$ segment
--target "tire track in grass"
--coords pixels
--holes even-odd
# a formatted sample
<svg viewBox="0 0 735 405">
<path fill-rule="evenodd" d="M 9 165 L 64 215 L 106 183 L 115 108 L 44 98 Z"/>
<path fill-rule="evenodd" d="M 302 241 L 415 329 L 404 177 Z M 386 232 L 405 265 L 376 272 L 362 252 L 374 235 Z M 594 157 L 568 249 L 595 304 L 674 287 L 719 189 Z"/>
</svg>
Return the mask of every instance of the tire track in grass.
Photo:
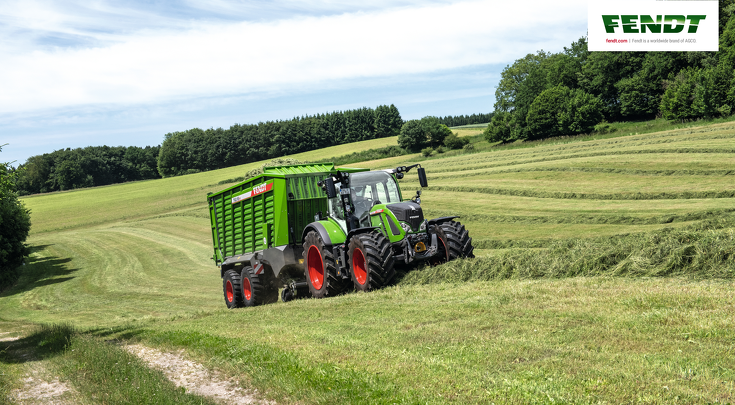
<svg viewBox="0 0 735 405">
<path fill-rule="evenodd" d="M 239 380 L 225 378 L 220 373 L 208 371 L 203 365 L 186 359 L 182 356 L 183 350 L 178 353 L 166 353 L 138 344 L 124 346 L 127 351 L 137 356 L 147 363 L 149 367 L 162 371 L 170 381 L 178 387 L 182 387 L 188 392 L 209 398 L 223 404 L 245 405 L 254 404 L 266 404 L 275 405 L 275 402 L 257 398 L 257 390 L 247 390 L 239 386 Z"/>
</svg>

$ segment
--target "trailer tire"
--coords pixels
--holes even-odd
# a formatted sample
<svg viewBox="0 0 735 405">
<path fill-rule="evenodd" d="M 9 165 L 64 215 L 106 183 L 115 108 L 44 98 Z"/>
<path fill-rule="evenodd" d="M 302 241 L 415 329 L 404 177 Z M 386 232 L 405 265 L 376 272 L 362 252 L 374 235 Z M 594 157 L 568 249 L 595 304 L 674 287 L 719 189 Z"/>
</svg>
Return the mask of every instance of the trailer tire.
<svg viewBox="0 0 735 405">
<path fill-rule="evenodd" d="M 449 250 L 449 260 L 454 260 L 458 258 L 474 258 L 474 247 L 472 244 L 472 239 L 469 235 L 469 233 L 461 223 L 456 221 L 449 221 L 440 224 L 440 225 L 446 236 Z"/>
<path fill-rule="evenodd" d="M 441 226 L 434 226 L 430 228 L 430 234 L 434 233 L 437 235 L 438 249 L 437 254 L 430 259 L 429 260 L 429 264 L 432 266 L 436 266 L 448 262 L 450 259 L 450 255 L 448 247 L 448 240 L 446 234 L 443 230 Z"/>
<path fill-rule="evenodd" d="M 272 303 L 278 301 L 278 290 L 274 287 L 272 282 L 268 278 L 265 273 L 257 276 L 251 266 L 245 266 L 242 271 L 241 275 L 242 291 L 242 298 L 245 307 L 249 307 Z"/>
<path fill-rule="evenodd" d="M 223 276 L 223 289 L 226 306 L 230 309 L 240 307 L 243 305 L 243 300 L 240 275 L 235 270 L 227 270 Z"/>
<path fill-rule="evenodd" d="M 306 279 L 310 293 L 315 298 L 321 298 L 338 295 L 344 290 L 345 286 L 342 280 L 337 274 L 336 264 L 334 256 L 325 245 L 321 237 L 314 231 L 309 231 L 305 238 L 303 245 L 304 270 Z"/>
<path fill-rule="evenodd" d="M 389 242 L 382 233 L 375 231 L 374 232 L 355 235 L 351 238 L 348 248 L 351 278 L 356 291 L 368 291 L 381 288 L 387 285 L 391 281 L 395 274 L 393 253 Z"/>
</svg>

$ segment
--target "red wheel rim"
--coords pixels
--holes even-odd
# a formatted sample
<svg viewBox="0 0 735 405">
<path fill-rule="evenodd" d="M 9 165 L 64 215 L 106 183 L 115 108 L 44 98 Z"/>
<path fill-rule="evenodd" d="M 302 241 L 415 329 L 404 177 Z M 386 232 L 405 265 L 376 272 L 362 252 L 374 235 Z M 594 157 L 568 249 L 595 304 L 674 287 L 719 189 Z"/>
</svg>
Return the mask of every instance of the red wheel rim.
<svg viewBox="0 0 735 405">
<path fill-rule="evenodd" d="M 316 290 L 320 290 L 322 288 L 324 281 L 324 268 L 322 259 L 321 254 L 319 250 L 316 246 L 312 245 L 309 249 L 307 257 L 307 263 L 310 281 L 312 285 Z"/>
<path fill-rule="evenodd" d="M 226 298 L 228 302 L 233 302 L 234 298 L 234 292 L 232 284 L 230 280 L 227 280 L 225 285 L 226 289 Z"/>
<path fill-rule="evenodd" d="M 364 285 L 366 283 L 367 275 L 365 259 L 364 255 L 360 249 L 356 248 L 353 252 L 352 262 L 353 268 L 353 272 L 355 279 L 360 285 Z"/>
<path fill-rule="evenodd" d="M 243 292 L 245 299 L 249 301 L 251 299 L 252 295 L 252 291 L 251 284 L 248 278 L 246 277 L 245 277 L 242 282 Z"/>
</svg>

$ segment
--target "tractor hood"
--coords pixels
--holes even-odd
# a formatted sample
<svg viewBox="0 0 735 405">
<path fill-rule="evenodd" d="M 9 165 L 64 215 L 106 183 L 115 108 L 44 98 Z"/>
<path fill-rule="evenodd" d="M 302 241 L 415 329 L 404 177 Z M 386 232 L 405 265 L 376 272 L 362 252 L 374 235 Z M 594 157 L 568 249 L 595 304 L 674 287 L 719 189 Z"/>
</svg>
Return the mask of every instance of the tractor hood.
<svg viewBox="0 0 735 405">
<path fill-rule="evenodd" d="M 421 207 L 419 204 L 412 202 L 403 202 L 401 203 L 397 203 L 386 205 L 386 207 L 393 213 L 397 220 L 405 222 L 409 224 L 413 231 L 418 231 L 424 220 L 423 212 Z"/>
</svg>

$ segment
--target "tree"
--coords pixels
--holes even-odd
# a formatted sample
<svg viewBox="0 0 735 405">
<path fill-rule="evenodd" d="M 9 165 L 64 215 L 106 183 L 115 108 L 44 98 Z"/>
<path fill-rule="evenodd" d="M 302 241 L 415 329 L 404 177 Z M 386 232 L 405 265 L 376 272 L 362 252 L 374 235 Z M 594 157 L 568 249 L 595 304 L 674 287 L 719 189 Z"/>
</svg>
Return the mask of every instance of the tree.
<svg viewBox="0 0 735 405">
<path fill-rule="evenodd" d="M 665 92 L 662 98 L 660 108 L 664 118 L 671 120 L 686 120 L 698 118 L 700 116 L 697 107 L 693 102 L 695 98 L 698 86 L 697 82 L 700 73 L 698 69 L 688 68 L 679 72 L 675 78 L 669 82 Z"/>
<path fill-rule="evenodd" d="M 31 224 L 30 217 L 30 212 L 17 197 L 15 185 L 16 172 L 6 163 L 0 163 L 0 290 L 12 284 L 17 278 L 19 274 L 18 269 L 28 252 L 25 242 L 29 233 Z"/>
<path fill-rule="evenodd" d="M 408 150 L 412 152 L 417 152 L 424 148 L 427 144 L 423 126 L 420 120 L 409 120 L 403 124 L 398 139 L 398 143 L 401 148 Z"/>
<path fill-rule="evenodd" d="M 568 123 L 563 121 L 562 113 L 565 109 L 567 99 L 570 98 L 571 90 L 565 86 L 559 85 L 541 93 L 533 102 L 530 107 L 527 117 L 527 122 L 530 133 L 529 139 L 539 139 L 549 137 L 557 136 L 563 133 Z"/>
</svg>

